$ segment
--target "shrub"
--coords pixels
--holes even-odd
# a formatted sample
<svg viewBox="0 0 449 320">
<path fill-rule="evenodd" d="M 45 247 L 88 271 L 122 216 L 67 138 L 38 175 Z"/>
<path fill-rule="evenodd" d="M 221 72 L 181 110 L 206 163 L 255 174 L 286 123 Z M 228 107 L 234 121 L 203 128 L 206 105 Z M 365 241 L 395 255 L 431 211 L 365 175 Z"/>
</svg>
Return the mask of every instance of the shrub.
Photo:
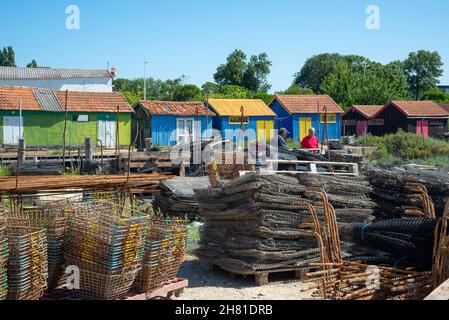
<svg viewBox="0 0 449 320">
<path fill-rule="evenodd" d="M 415 134 L 399 131 L 398 133 L 386 135 L 381 137 L 375 137 L 371 135 L 362 136 L 357 139 L 357 143 L 376 148 L 377 150 L 368 160 L 374 164 L 381 166 L 385 166 L 398 165 L 402 163 L 417 162 L 422 162 L 428 159 L 434 159 L 436 163 L 444 162 L 447 158 L 449 154 L 449 143 L 442 140 L 431 138 L 425 138 Z"/>
</svg>

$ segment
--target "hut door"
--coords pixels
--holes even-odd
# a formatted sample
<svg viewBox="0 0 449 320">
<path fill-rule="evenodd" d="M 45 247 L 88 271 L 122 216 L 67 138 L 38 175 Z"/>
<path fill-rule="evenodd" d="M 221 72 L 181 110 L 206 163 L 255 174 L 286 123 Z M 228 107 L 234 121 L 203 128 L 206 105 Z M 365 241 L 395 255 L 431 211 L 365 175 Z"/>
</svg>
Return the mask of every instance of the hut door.
<svg viewBox="0 0 449 320">
<path fill-rule="evenodd" d="M 102 141 L 103 147 L 108 148 L 115 148 L 116 144 L 116 121 L 105 121 L 101 120 L 103 121 L 99 121 L 99 139 Z"/>
<path fill-rule="evenodd" d="M 19 143 L 19 139 L 23 136 L 23 117 L 3 117 L 3 143 L 5 144 L 12 145 L 16 145 Z"/>
<path fill-rule="evenodd" d="M 177 119 L 177 143 L 179 144 L 186 143 L 190 143 L 194 141 L 195 133 L 194 119 L 192 118 L 181 118 Z"/>
<path fill-rule="evenodd" d="M 429 135 L 429 121 L 427 120 L 420 120 L 416 122 L 416 134 L 418 135 L 422 135 L 427 138 Z"/>
<path fill-rule="evenodd" d="M 265 142 L 269 143 L 274 136 L 274 121 L 265 121 L 261 120 L 256 122 L 257 130 L 257 139 L 259 143 L 265 143 Z"/>
<path fill-rule="evenodd" d="M 356 131 L 357 136 L 361 136 L 367 134 L 368 132 L 368 121 L 358 121 L 357 124 L 357 133 Z"/>
<path fill-rule="evenodd" d="M 309 135 L 309 129 L 312 128 L 312 118 L 310 117 L 302 117 L 299 119 L 299 123 L 300 141 L 301 141 L 307 136 Z"/>
</svg>

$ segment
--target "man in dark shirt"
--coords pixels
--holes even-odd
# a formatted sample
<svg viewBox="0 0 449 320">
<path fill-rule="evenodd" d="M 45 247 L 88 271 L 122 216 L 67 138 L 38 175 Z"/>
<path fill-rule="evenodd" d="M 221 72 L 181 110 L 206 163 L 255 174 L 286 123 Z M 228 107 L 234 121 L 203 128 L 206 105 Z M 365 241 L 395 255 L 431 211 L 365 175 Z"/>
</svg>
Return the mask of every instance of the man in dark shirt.
<svg viewBox="0 0 449 320">
<path fill-rule="evenodd" d="M 281 128 L 277 137 L 278 150 L 288 150 L 287 144 L 286 143 L 287 138 L 288 140 L 289 134 L 290 134 L 286 128 Z"/>
</svg>

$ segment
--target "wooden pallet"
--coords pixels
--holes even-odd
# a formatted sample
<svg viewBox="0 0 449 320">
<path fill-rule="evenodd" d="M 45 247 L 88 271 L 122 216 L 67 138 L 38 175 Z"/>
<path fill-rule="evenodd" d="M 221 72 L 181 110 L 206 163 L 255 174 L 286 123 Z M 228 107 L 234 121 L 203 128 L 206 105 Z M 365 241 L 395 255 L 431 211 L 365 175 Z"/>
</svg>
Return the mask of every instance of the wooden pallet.
<svg viewBox="0 0 449 320">
<path fill-rule="evenodd" d="M 189 283 L 187 279 L 175 278 L 174 280 L 168 281 L 164 287 L 157 290 L 151 293 L 147 293 L 135 295 L 130 294 L 130 295 L 119 300 L 127 300 L 132 301 L 141 300 L 139 301 L 146 300 L 152 300 L 156 299 L 161 298 L 165 300 L 175 300 L 180 297 L 184 290 L 188 287 Z"/>
<path fill-rule="evenodd" d="M 219 270 L 225 271 L 230 273 L 231 277 L 235 278 L 240 277 L 254 277 L 255 283 L 258 286 L 263 286 L 267 285 L 271 283 L 275 283 L 278 281 L 271 281 L 270 276 L 273 276 L 275 274 L 283 274 L 287 276 L 290 272 L 292 279 L 287 281 L 287 282 L 296 281 L 303 281 L 309 278 L 305 275 L 312 270 L 317 268 L 306 267 L 298 268 L 289 268 L 273 270 L 265 271 L 259 271 L 250 273 L 244 272 L 243 273 L 235 270 L 230 270 L 214 264 L 209 264 L 209 270 L 213 272 Z"/>
<path fill-rule="evenodd" d="M 188 287 L 189 283 L 187 279 L 175 278 L 174 280 L 168 281 L 164 287 L 157 290 L 151 293 L 141 294 L 130 293 L 123 297 L 116 300 L 143 301 L 148 300 L 152 300 L 157 298 L 161 298 L 171 300 L 176 300 L 176 298 L 179 298 L 184 291 L 184 289 Z M 47 292 L 40 300 L 53 301 L 62 301 L 73 300 L 83 300 L 75 291 L 64 289 L 58 289 Z"/>
<path fill-rule="evenodd" d="M 359 176 L 359 168 L 357 163 L 330 162 L 313 161 L 309 161 L 277 160 L 267 160 L 267 169 L 270 170 L 275 171 L 275 164 L 292 165 L 298 165 L 306 167 L 307 171 L 288 171 L 288 173 L 292 173 L 299 174 L 301 173 L 331 175 L 346 175 Z M 319 169 L 328 171 L 327 172 L 323 172 L 319 170 Z"/>
</svg>

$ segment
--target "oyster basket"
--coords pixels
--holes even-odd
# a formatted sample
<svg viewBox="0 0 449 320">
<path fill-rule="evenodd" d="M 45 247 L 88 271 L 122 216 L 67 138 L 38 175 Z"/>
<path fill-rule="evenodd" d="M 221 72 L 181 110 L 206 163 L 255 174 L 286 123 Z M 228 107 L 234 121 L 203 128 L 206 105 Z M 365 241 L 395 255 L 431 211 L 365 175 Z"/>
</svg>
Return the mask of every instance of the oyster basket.
<svg viewBox="0 0 449 320">
<path fill-rule="evenodd" d="M 141 271 L 137 277 L 135 286 L 135 290 L 142 293 L 150 293 L 164 286 L 165 283 L 175 278 L 183 262 L 186 248 L 187 221 L 179 219 L 168 219 L 154 218 L 151 222 L 149 228 L 148 237 L 145 244 L 144 258 Z"/>
<path fill-rule="evenodd" d="M 83 298 L 97 300 L 110 300 L 118 298 L 128 293 L 139 271 L 143 257 L 145 240 L 148 232 L 149 215 L 110 202 L 106 199 L 95 199 L 90 202 L 78 204 L 69 220 L 69 225 L 64 252 L 66 264 L 77 266 L 80 271 L 80 294 Z"/>
<path fill-rule="evenodd" d="M 141 262 L 143 257 L 143 240 L 146 236 L 146 226 L 148 222 L 149 216 L 123 217 L 112 216 L 108 211 L 99 213 L 97 209 L 97 213 L 91 216 L 75 216 L 70 219 L 69 227 L 69 231 L 67 235 L 65 253 L 66 258 L 78 261 L 93 268 L 100 268 L 109 271 L 116 271 Z M 100 205 L 98 209 L 105 209 L 104 205 Z"/>
<path fill-rule="evenodd" d="M 7 280 L 7 264 L 9 252 L 8 249 L 8 244 L 7 240 L 4 240 L 0 242 L 0 300 L 4 300 L 6 298 L 8 285 Z"/>
<path fill-rule="evenodd" d="M 11 226 L 7 228 L 9 255 L 7 273 L 8 292 L 7 297 L 8 300 L 32 300 L 39 299 L 43 294 L 47 287 L 48 268 L 47 255 L 47 247 L 46 234 L 45 230 L 36 228 Z"/>
<path fill-rule="evenodd" d="M 67 224 L 68 216 L 71 212 L 68 201 L 57 201 L 53 203 L 39 204 L 43 206 L 41 207 L 25 208 L 17 212 L 13 212 L 7 216 L 9 223 L 18 226 L 30 227 L 43 229 L 46 231 L 47 241 L 47 255 L 48 263 L 56 267 L 49 268 L 48 275 L 48 286 L 50 289 L 54 288 L 54 284 L 61 275 L 61 267 L 63 263 L 64 255 L 64 241 L 67 230 Z"/>
<path fill-rule="evenodd" d="M 130 290 L 142 265 L 138 264 L 124 268 L 118 271 L 108 271 L 99 269 L 95 269 L 76 262 L 69 259 L 67 259 L 67 265 L 75 265 L 79 267 L 80 277 L 79 290 L 75 291 L 82 297 L 89 300 L 114 300 L 125 296 Z"/>
</svg>

